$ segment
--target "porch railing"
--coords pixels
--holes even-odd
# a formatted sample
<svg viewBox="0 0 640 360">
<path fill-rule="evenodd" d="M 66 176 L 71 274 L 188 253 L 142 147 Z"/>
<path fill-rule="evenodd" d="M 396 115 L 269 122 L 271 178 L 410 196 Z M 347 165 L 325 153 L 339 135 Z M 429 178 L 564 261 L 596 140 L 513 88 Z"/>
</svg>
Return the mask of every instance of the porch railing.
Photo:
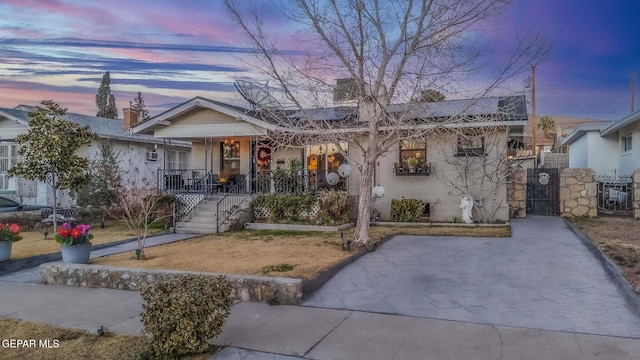
<svg viewBox="0 0 640 360">
<path fill-rule="evenodd" d="M 180 170 L 172 169 L 169 170 L 165 169 L 158 169 L 157 174 L 157 189 L 170 192 L 197 192 L 198 190 L 197 185 L 211 173 L 205 169 L 184 169 Z"/>
<path fill-rule="evenodd" d="M 276 171 L 262 172 L 257 175 L 255 181 L 255 188 L 257 193 L 297 193 L 309 191 L 316 191 L 333 189 L 340 190 L 348 190 L 348 184 L 346 179 L 338 177 L 338 181 L 335 185 L 331 185 L 326 181 L 328 173 L 333 172 L 328 170 L 301 172 L 297 174 L 286 171 L 274 170 Z"/>
<path fill-rule="evenodd" d="M 219 232 L 221 227 L 238 208 L 245 201 L 251 197 L 252 193 L 250 178 L 247 174 L 240 176 L 241 177 L 236 176 L 236 183 L 230 186 L 216 205 L 216 232 Z"/>
</svg>

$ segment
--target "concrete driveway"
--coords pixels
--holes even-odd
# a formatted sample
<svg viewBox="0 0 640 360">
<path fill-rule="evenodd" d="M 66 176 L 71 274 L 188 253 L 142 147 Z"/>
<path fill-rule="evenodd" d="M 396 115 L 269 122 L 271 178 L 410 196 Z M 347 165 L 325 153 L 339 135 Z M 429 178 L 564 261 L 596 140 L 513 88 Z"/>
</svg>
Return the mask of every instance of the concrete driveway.
<svg viewBox="0 0 640 360">
<path fill-rule="evenodd" d="M 640 317 L 633 311 L 593 254 L 588 250 L 559 217 L 529 217 L 512 223 L 513 234 L 511 238 L 434 237 L 422 236 L 397 236 L 385 243 L 374 252 L 364 256 L 345 268 L 304 302 L 305 306 L 355 310 L 540 329 L 640 338 Z"/>
</svg>

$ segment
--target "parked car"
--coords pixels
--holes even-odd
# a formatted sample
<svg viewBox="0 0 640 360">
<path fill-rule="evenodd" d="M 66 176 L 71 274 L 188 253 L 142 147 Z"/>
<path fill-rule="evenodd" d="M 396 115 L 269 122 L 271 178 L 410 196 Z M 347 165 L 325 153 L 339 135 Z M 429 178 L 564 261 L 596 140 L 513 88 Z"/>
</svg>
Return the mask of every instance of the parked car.
<svg viewBox="0 0 640 360">
<path fill-rule="evenodd" d="M 43 208 L 47 208 L 50 206 L 42 205 L 24 205 L 14 201 L 5 197 L 0 197 L 0 213 L 8 212 L 21 211 L 28 211 L 39 210 Z"/>
</svg>

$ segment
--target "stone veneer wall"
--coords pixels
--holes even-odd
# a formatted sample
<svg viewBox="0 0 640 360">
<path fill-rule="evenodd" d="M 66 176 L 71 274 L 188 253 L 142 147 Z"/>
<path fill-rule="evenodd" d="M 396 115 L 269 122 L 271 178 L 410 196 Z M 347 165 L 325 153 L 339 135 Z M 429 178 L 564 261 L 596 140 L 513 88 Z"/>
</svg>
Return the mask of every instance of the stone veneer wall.
<svg viewBox="0 0 640 360">
<path fill-rule="evenodd" d="M 509 175 L 507 185 L 507 201 L 509 205 L 509 213 L 511 218 L 524 218 L 526 215 L 526 190 L 527 172 L 525 168 L 521 170 L 518 170 Z"/>
<path fill-rule="evenodd" d="M 640 168 L 633 173 L 632 182 L 633 180 L 633 217 L 637 219 L 638 218 L 640 218 Z"/>
<path fill-rule="evenodd" d="M 142 287 L 183 274 L 199 274 L 211 276 L 217 276 L 221 274 L 177 271 L 169 270 L 156 270 L 112 267 L 108 266 L 94 265 L 68 264 L 56 262 L 39 265 L 40 276 L 42 284 L 63 285 L 96 288 L 106 288 L 137 291 Z M 276 298 L 280 304 L 298 304 L 302 297 L 302 280 L 289 278 L 279 278 L 243 275 L 225 275 L 232 285 L 232 296 L 234 300 L 245 301 L 266 301 Z"/>
<path fill-rule="evenodd" d="M 584 216 L 589 217 L 597 217 L 597 183 L 595 170 L 587 169 L 572 168 L 560 170 L 560 213 L 562 217 L 571 218 Z"/>
</svg>

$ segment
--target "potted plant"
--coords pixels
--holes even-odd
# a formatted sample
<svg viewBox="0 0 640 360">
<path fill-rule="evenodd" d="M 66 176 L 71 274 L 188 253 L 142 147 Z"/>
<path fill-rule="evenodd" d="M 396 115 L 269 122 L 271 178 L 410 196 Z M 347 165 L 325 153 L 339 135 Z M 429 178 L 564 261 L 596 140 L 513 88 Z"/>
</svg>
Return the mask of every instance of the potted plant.
<svg viewBox="0 0 640 360">
<path fill-rule="evenodd" d="M 417 165 L 419 164 L 419 160 L 418 159 L 414 157 L 411 157 L 406 160 L 409 170 L 409 172 L 414 173 Z"/>
<path fill-rule="evenodd" d="M 91 248 L 91 240 L 93 239 L 93 235 L 89 233 L 90 226 L 85 224 L 80 224 L 73 226 L 70 223 L 66 222 L 58 228 L 55 236 L 56 240 L 61 246 L 62 258 L 64 263 L 88 264 L 89 260 Z"/>
<path fill-rule="evenodd" d="M 19 235 L 22 229 L 16 222 L 11 224 L 0 224 L 0 262 L 9 260 L 11 252 L 12 243 L 18 241 L 23 238 Z"/>
</svg>

